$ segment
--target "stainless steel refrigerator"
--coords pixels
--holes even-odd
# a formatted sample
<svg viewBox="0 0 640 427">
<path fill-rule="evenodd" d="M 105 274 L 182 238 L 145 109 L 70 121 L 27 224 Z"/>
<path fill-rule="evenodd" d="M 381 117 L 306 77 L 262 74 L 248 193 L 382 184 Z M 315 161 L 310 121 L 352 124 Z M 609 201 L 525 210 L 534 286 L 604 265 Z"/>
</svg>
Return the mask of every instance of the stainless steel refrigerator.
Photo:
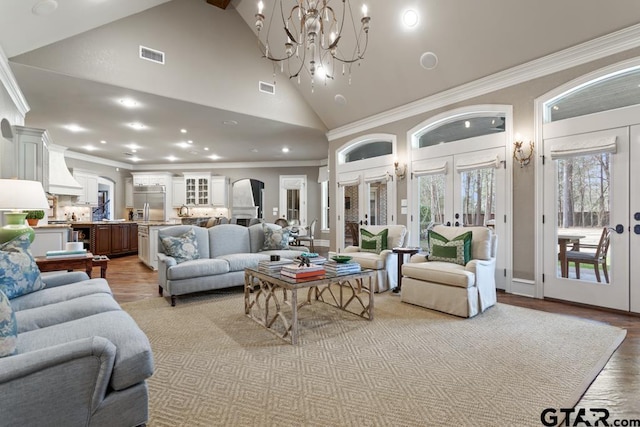
<svg viewBox="0 0 640 427">
<path fill-rule="evenodd" d="M 168 219 L 165 216 L 166 192 L 165 186 L 159 185 L 155 185 L 151 186 L 134 186 L 133 197 L 136 219 L 146 221 L 164 221 Z"/>
</svg>

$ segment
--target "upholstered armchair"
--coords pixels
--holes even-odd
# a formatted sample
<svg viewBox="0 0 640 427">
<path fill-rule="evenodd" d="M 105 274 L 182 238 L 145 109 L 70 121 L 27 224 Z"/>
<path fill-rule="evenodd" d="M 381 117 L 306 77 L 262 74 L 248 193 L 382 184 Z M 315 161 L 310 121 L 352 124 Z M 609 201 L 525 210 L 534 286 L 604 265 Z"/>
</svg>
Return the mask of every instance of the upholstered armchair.
<svg viewBox="0 0 640 427">
<path fill-rule="evenodd" d="M 497 237 L 489 227 L 449 227 L 437 224 L 430 233 L 430 256 L 418 254 L 411 257 L 410 262 L 403 265 L 402 271 L 403 277 L 402 282 L 401 301 L 463 317 L 472 317 L 496 304 L 495 265 L 496 261 Z M 464 236 L 468 231 L 472 234 Z"/>
<path fill-rule="evenodd" d="M 376 271 L 374 278 L 373 288 L 375 292 L 380 292 L 388 290 L 397 286 L 397 256 L 392 252 L 392 248 L 397 247 L 404 247 L 408 239 L 408 233 L 405 225 L 377 225 L 375 226 L 360 226 L 360 233 L 359 246 L 349 246 L 345 247 L 341 254 L 351 256 L 353 261 L 358 262 L 363 269 L 371 269 Z M 369 251 L 363 250 L 363 243 L 366 247 L 367 242 L 367 238 L 363 239 L 363 233 L 368 233 L 375 236 L 387 229 L 386 246 L 377 253 L 371 249 Z M 328 256 L 334 256 L 335 252 L 330 252 Z"/>
</svg>

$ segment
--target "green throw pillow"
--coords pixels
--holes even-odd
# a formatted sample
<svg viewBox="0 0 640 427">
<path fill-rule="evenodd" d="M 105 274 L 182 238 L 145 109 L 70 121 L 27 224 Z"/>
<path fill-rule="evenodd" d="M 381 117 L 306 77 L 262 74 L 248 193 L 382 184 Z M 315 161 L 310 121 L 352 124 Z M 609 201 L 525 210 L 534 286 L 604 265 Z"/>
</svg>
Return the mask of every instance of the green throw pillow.
<svg viewBox="0 0 640 427">
<path fill-rule="evenodd" d="M 384 229 L 377 234 L 374 234 L 366 230 L 361 228 L 360 231 L 360 249 L 365 252 L 370 252 L 378 254 L 383 250 L 387 249 L 388 229 Z"/>
<path fill-rule="evenodd" d="M 430 244 L 430 254 L 428 258 L 431 261 L 439 261 L 450 262 L 462 265 L 466 265 L 471 259 L 471 248 L 472 232 L 469 231 L 458 236 L 451 240 L 449 240 L 443 236 L 431 230 L 428 235 Z"/>
</svg>

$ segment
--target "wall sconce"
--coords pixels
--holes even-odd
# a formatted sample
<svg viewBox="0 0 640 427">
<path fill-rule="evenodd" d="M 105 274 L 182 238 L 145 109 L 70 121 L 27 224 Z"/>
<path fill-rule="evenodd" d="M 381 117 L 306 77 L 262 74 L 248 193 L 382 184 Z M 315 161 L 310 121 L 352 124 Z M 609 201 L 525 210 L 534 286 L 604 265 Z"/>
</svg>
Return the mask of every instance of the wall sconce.
<svg viewBox="0 0 640 427">
<path fill-rule="evenodd" d="M 406 172 L 406 164 L 400 165 L 398 160 L 397 162 L 397 159 L 394 163 L 394 167 L 395 175 L 401 180 L 405 178 Z"/>
<path fill-rule="evenodd" d="M 534 142 L 529 140 L 529 149 L 527 155 L 522 147 L 524 142 L 521 140 L 516 140 L 514 143 L 514 149 L 513 156 L 514 160 L 520 164 L 520 167 L 523 167 L 529 164 L 534 152 Z"/>
</svg>

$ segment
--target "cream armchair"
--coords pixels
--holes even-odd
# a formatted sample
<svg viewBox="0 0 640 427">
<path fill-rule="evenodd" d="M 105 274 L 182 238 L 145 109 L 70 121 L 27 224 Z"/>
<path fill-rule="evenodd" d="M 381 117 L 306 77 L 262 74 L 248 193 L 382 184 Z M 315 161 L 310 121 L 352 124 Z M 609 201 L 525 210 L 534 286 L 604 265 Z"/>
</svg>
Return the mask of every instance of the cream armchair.
<svg viewBox="0 0 640 427">
<path fill-rule="evenodd" d="M 401 301 L 463 317 L 472 317 L 492 306 L 496 303 L 495 268 L 497 244 L 497 237 L 491 229 L 483 227 L 450 227 L 439 225 L 432 228 L 435 232 L 446 238 L 451 240 L 468 231 L 472 231 L 471 248 L 471 260 L 465 265 L 442 261 L 429 261 L 425 255 L 418 254 L 412 257 L 409 263 L 403 265 L 402 271 L 403 277 L 402 282 Z"/>
<path fill-rule="evenodd" d="M 362 251 L 360 246 L 348 246 L 343 250 L 341 254 L 351 256 L 354 261 L 359 263 L 363 269 L 371 269 L 376 271 L 373 287 L 375 292 L 382 292 L 388 290 L 397 286 L 397 256 L 392 252 L 392 248 L 397 247 L 404 247 L 408 239 L 407 230 L 404 225 L 377 225 L 375 226 L 362 226 L 361 229 L 364 229 L 375 235 L 386 229 L 388 230 L 387 241 L 387 249 L 382 250 L 379 254 Z M 329 252 L 330 257 L 337 254 L 334 252 Z"/>
</svg>

